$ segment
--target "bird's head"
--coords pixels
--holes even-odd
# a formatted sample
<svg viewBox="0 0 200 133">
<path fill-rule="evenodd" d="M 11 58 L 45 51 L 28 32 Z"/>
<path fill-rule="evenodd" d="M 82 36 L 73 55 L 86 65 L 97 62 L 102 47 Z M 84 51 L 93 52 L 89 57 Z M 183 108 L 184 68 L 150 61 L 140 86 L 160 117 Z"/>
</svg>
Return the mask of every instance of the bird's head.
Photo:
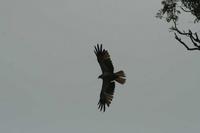
<svg viewBox="0 0 200 133">
<path fill-rule="evenodd" d="M 100 75 L 99 74 L 98 79 L 103 79 L 103 75 Z"/>
</svg>

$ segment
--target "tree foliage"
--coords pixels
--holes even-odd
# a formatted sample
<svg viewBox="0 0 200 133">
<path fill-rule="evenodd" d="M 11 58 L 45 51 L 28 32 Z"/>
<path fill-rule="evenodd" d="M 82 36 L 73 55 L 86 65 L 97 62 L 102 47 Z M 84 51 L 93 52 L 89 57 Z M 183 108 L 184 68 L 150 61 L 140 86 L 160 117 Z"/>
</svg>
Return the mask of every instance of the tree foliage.
<svg viewBox="0 0 200 133">
<path fill-rule="evenodd" d="M 187 8 L 186 9 L 182 8 L 184 11 L 189 12 L 197 18 L 194 20 L 198 22 L 200 19 L 200 0 L 181 0 L 183 7 Z"/>
<path fill-rule="evenodd" d="M 181 13 L 188 13 L 195 17 L 194 21 L 193 19 L 194 24 L 195 24 L 199 23 L 200 17 L 200 0 L 164 0 L 160 3 L 162 4 L 162 9 L 160 9 L 156 15 L 156 17 L 161 19 L 166 18 L 164 19 L 168 22 L 172 22 L 172 27 L 169 29 L 174 32 L 175 38 L 178 41 L 189 50 L 200 50 L 200 41 L 197 32 L 193 32 L 189 28 L 187 32 L 183 31 L 185 30 L 180 30 L 177 25 L 178 21 L 179 23 L 179 18 Z M 188 38 L 191 42 L 193 45 L 193 47 L 191 48 L 183 41 L 182 40 L 180 36 L 184 36 Z"/>
</svg>

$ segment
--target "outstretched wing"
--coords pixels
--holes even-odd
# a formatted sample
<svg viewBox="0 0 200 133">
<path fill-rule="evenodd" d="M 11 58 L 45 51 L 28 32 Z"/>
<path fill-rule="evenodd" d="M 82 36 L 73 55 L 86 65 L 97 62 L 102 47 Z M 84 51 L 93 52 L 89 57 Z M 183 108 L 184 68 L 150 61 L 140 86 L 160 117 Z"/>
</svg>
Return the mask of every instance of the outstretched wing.
<svg viewBox="0 0 200 133">
<path fill-rule="evenodd" d="M 98 43 L 96 47 L 95 45 L 95 51 L 94 51 L 97 57 L 97 59 L 100 65 L 102 72 L 103 73 L 108 72 L 113 73 L 114 69 L 112 62 L 110 58 L 110 56 L 107 50 L 106 50 L 102 48 L 102 44 L 101 43 L 100 47 Z"/>
<path fill-rule="evenodd" d="M 108 108 L 113 98 L 115 86 L 115 83 L 110 81 L 104 80 L 103 79 L 102 91 L 101 89 L 100 99 L 98 103 L 99 107 L 97 108 L 101 110 L 100 111 L 104 110 L 102 111 L 105 112 L 106 107 L 105 107 L 107 104 Z"/>
</svg>

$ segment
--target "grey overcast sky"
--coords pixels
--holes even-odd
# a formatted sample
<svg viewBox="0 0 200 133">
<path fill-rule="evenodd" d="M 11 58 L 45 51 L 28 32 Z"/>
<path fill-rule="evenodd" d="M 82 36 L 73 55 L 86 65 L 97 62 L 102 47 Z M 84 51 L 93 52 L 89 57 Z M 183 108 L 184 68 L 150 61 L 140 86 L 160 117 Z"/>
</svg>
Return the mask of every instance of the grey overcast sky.
<svg viewBox="0 0 200 133">
<path fill-rule="evenodd" d="M 168 32 L 169 25 L 155 18 L 155 14 L 161 7 L 161 0 L 155 0 L 149 1 L 143 0 L 29 0 L 0 0 L 0 54 L 0 133 L 99 133 L 103 132 L 116 133 L 128 132 L 139 133 L 196 133 L 200 132 L 200 107 L 199 103 L 200 99 L 200 90 L 199 86 L 200 72 L 199 51 L 189 52 L 184 47 L 174 40 L 173 35 Z M 124 86 L 117 84 L 115 94 L 111 106 L 107 109 L 105 113 L 99 112 L 97 108 L 102 81 L 97 79 L 101 72 L 95 56 L 93 52 L 93 46 L 99 43 L 103 43 L 104 48 L 108 49 L 114 64 L 116 71 L 122 69 L 126 72 L 127 77 L 127 81 Z"/>
</svg>

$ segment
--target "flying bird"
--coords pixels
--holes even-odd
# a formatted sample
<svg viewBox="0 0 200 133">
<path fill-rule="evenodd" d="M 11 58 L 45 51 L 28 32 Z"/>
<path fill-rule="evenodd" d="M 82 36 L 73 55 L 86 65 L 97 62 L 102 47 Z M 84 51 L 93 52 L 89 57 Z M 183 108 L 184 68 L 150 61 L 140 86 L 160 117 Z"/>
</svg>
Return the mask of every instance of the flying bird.
<svg viewBox="0 0 200 133">
<path fill-rule="evenodd" d="M 114 68 L 109 54 L 108 51 L 102 48 L 102 43 L 101 45 L 97 44 L 98 45 L 93 48 L 95 48 L 94 53 L 96 54 L 98 62 L 101 68 L 102 72 L 102 74 L 97 78 L 101 78 L 103 81 L 102 87 L 100 95 L 100 99 L 98 103 L 98 108 L 101 111 L 105 112 L 106 106 L 107 104 L 108 108 L 113 98 L 115 86 L 115 81 L 116 81 L 121 84 L 124 84 L 126 80 L 124 71 L 121 70 L 115 73 L 114 72 Z"/>
</svg>

